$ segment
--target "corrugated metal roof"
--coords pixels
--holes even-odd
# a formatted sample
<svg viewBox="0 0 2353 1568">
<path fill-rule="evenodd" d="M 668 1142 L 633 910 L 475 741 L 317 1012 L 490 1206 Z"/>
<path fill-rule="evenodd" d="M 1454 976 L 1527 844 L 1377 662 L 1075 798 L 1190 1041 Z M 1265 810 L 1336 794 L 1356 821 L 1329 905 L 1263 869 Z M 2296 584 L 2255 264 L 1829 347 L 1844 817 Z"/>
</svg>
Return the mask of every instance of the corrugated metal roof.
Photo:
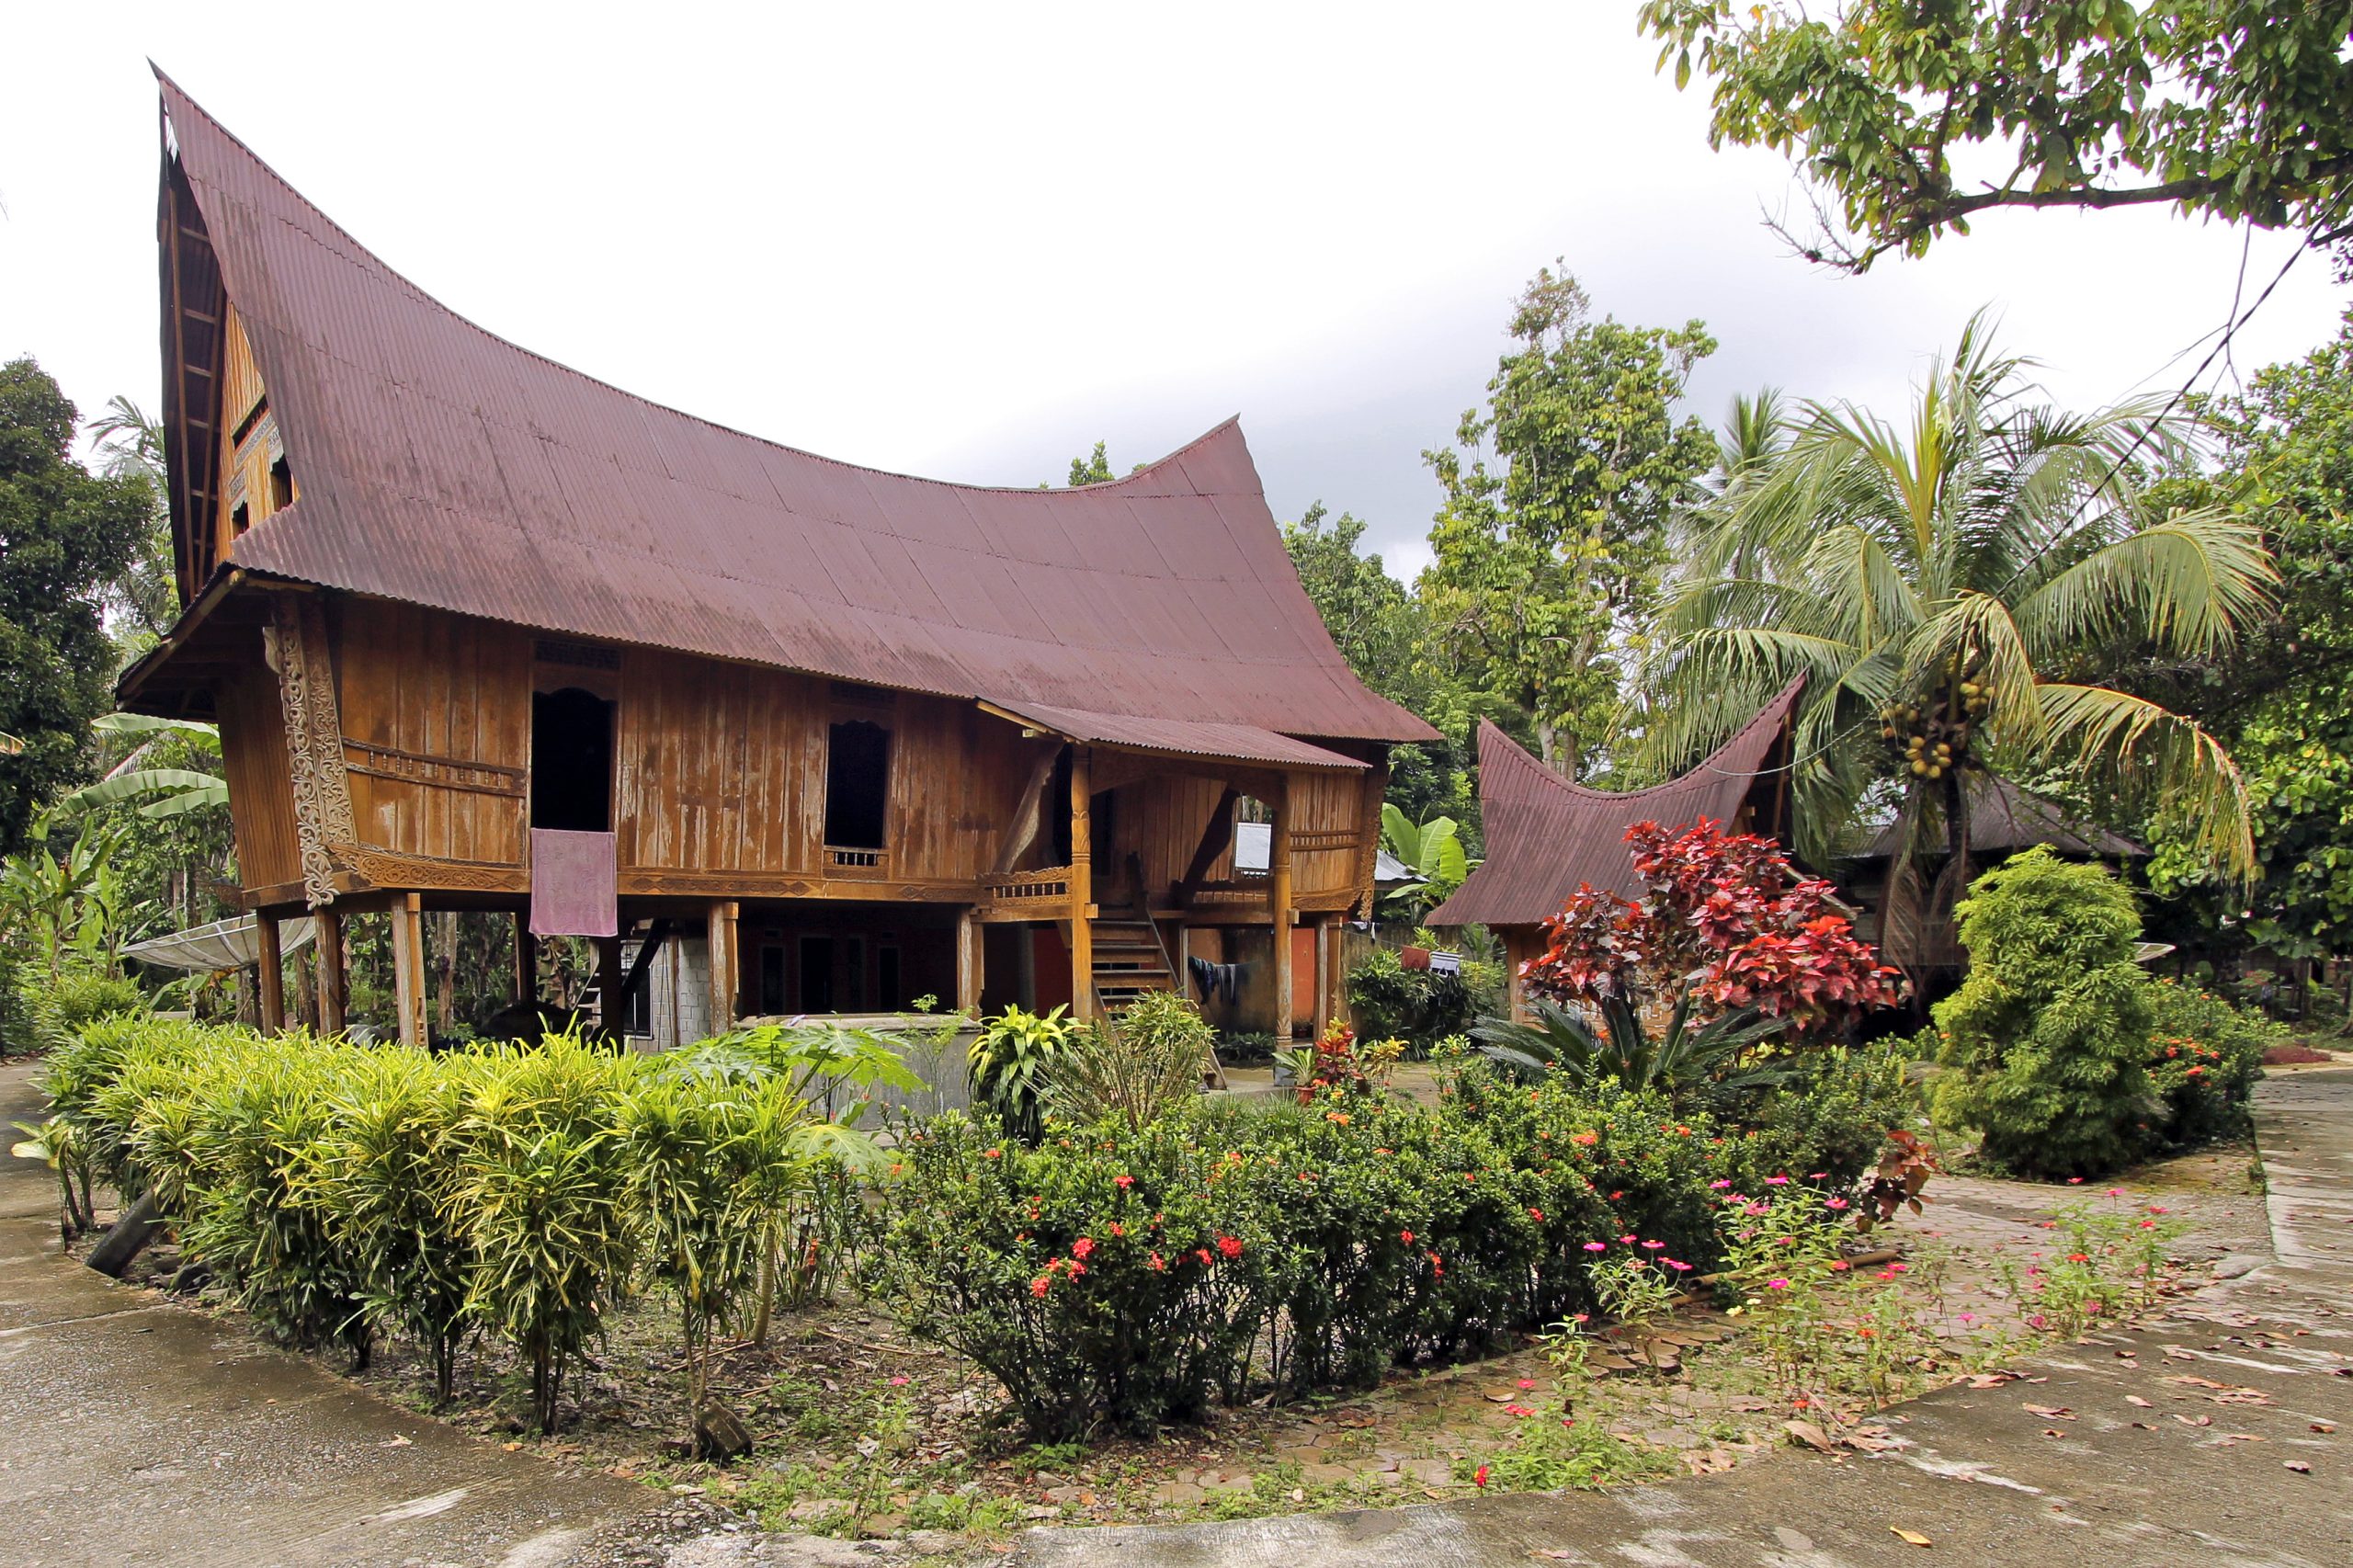
<svg viewBox="0 0 2353 1568">
<path fill-rule="evenodd" d="M 1973 773 L 1966 777 L 1965 790 L 1970 811 L 1970 846 L 1972 859 L 1985 865 L 1984 855 L 2005 855 L 2045 845 L 2065 855 L 2137 857 L 2149 853 L 2143 846 L 2096 824 L 2073 821 L 2059 805 L 1999 778 Z M 1877 833 L 1858 859 L 1884 860 L 1892 858 L 1901 845 L 1897 827 L 1893 823 Z"/>
<path fill-rule="evenodd" d="M 1236 421 L 1126 478 L 1071 490 L 962 486 L 864 469 L 763 441 L 640 399 L 499 339 L 430 300 L 328 220 L 165 78 L 161 86 L 172 137 L 262 373 L 301 497 L 237 540 L 231 562 L 246 570 L 540 629 L 769 665 L 916 691 L 1289 734 L 1400 742 L 1436 738 L 1427 725 L 1363 687 L 1339 654 L 1293 571 Z"/>
<path fill-rule="evenodd" d="M 1573 783 L 1546 767 L 1494 724 L 1483 722 L 1478 732 L 1479 794 L 1485 841 L 1485 858 L 1458 891 L 1426 919 L 1430 926 L 1531 926 L 1553 915 L 1582 884 L 1631 897 L 1640 888 L 1624 835 L 1643 820 L 1677 828 L 1704 819 L 1729 823 L 1761 777 L 1803 683 L 1796 679 L 1704 761 L 1678 778 L 1648 789 L 1623 792 L 1602 791 Z"/>
<path fill-rule="evenodd" d="M 1284 765 L 1362 770 L 1366 763 L 1257 726 L 1238 723 L 1154 718 L 1069 709 L 1029 701 L 994 703 L 1006 713 L 1072 740 L 1212 757 Z"/>
</svg>

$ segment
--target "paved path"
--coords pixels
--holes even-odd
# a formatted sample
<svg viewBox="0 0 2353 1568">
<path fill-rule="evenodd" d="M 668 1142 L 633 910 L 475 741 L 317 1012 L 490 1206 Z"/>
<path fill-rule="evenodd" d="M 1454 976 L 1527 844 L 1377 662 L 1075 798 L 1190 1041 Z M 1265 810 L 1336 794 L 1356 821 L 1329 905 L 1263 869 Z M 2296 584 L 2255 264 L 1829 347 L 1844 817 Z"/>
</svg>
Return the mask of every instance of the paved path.
<svg viewBox="0 0 2353 1568">
<path fill-rule="evenodd" d="M 43 1167 L 0 1156 L 0 1546 L 4 1568 L 173 1564 L 175 1568 L 451 1564 L 553 1568 L 597 1526 L 659 1500 L 643 1487 L 513 1454 L 382 1401 L 298 1358 L 265 1348 L 243 1327 L 216 1324 L 63 1258 L 57 1243 L 55 1191 Z M 0 1068 L 0 1122 L 38 1119 L 40 1099 L 24 1065 Z"/>
<path fill-rule="evenodd" d="M 1267 1568 L 1496 1568 L 1557 1562 L 1594 1568 L 1855 1568 L 1894 1562 L 2059 1563 L 2067 1568 L 2343 1568 L 2353 1563 L 2353 1069 L 2280 1074 L 2258 1087 L 2258 1131 L 2268 1172 L 2276 1260 L 2180 1301 L 2146 1325 L 2059 1349 L 2024 1370 L 2049 1380 L 1987 1390 L 1950 1388 L 1892 1413 L 1909 1446 L 1892 1453 L 1835 1460 L 1792 1449 L 1720 1476 L 1592 1495 L 1496 1497 L 1456 1505 L 1206 1525 L 1030 1531 L 1007 1562 L 1019 1568 L 1158 1568 L 1162 1565 L 1263 1565 Z M 2267 1403 L 2222 1403 L 2182 1376 L 2262 1392 Z M 1898 1528 L 1929 1537 L 1933 1557 L 1892 1533 Z M 2073 1412 L 2054 1419 L 2027 1411 L 2028 1403 Z"/>
</svg>

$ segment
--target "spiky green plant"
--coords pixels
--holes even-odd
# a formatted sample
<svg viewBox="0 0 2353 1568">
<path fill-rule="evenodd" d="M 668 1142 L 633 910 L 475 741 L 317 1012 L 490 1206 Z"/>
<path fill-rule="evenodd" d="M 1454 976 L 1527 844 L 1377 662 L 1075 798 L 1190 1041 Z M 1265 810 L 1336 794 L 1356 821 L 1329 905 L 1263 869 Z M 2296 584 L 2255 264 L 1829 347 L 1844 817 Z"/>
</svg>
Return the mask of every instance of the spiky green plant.
<svg viewBox="0 0 2353 1568">
<path fill-rule="evenodd" d="M 1045 1105 L 1056 1114 L 1081 1124 L 1115 1117 L 1135 1131 L 1160 1119 L 1200 1093 L 1204 1071 L 1213 1065 L 1215 1035 L 1192 1002 L 1170 991 L 1145 994 L 1121 1008 L 1108 1022 L 1081 1027 L 1072 1035 L 1045 1089 Z"/>
<path fill-rule="evenodd" d="M 968 1053 L 968 1067 L 973 1107 L 993 1113 L 1012 1134 L 1034 1144 L 1040 1134 L 1046 1090 L 1070 1045 L 1074 1026 L 1064 1018 L 1065 1008 L 1058 1006 L 1041 1016 L 1010 1005 L 997 1017 L 984 1020 Z"/>
</svg>

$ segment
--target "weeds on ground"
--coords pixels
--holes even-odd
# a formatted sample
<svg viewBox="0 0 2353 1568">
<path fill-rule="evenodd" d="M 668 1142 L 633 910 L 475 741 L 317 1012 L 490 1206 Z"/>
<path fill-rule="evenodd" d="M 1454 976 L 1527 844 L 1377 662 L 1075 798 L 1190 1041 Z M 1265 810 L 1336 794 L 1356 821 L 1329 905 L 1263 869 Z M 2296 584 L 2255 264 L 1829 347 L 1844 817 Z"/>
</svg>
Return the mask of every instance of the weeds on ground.
<svg viewBox="0 0 2353 1568">
<path fill-rule="evenodd" d="M 2052 1248 L 2036 1255 L 2022 1270 L 2013 1260 L 2002 1259 L 1997 1271 L 2020 1322 L 2036 1333 L 2063 1339 L 2079 1338 L 2095 1325 L 2154 1303 L 2170 1269 L 2169 1249 L 2189 1228 L 2170 1216 L 2165 1206 L 2129 1204 L 2122 1188 L 2110 1188 L 2107 1203 L 2085 1202 L 2068 1206 L 2044 1225 L 2053 1233 Z"/>
</svg>

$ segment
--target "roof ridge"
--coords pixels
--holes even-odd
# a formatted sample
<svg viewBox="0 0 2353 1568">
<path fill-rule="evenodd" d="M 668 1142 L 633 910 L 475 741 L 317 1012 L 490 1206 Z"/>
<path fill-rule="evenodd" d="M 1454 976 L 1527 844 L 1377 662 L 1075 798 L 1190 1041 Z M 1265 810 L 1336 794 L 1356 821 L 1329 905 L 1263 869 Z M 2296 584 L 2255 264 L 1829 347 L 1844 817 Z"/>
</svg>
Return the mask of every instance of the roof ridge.
<svg viewBox="0 0 2353 1568">
<path fill-rule="evenodd" d="M 1743 744 L 1761 726 L 1780 722 L 1786 708 L 1802 687 L 1807 677 L 1802 674 L 1794 678 L 1727 738 L 1692 766 L 1657 783 L 1629 790 L 1602 790 L 1567 779 L 1487 718 L 1480 719 L 1481 763 L 1485 766 L 1484 737 L 1490 730 L 1509 751 L 1499 755 L 1515 759 L 1533 770 L 1540 780 L 1574 798 L 1593 801 L 1631 801 L 1669 790 L 1705 771 L 1740 772 L 1749 777 L 1760 776 L 1757 770 L 1713 769 L 1712 765 Z"/>
<path fill-rule="evenodd" d="M 151 59 L 149 66 L 166 91 L 165 126 L 171 128 L 171 99 L 176 98 L 385 278 L 420 301 L 472 331 L 548 367 L 650 408 L 727 435 L 848 471 L 957 490 L 1029 494 L 1040 492 L 1107 491 L 1150 476 L 1240 426 L 1238 411 L 1170 452 L 1139 466 L 1127 474 L 1081 486 L 991 484 L 944 479 L 864 464 L 797 447 L 660 402 L 566 363 L 494 331 L 430 293 L 391 264 L 308 198 L 263 157 L 202 106 Z"/>
</svg>

